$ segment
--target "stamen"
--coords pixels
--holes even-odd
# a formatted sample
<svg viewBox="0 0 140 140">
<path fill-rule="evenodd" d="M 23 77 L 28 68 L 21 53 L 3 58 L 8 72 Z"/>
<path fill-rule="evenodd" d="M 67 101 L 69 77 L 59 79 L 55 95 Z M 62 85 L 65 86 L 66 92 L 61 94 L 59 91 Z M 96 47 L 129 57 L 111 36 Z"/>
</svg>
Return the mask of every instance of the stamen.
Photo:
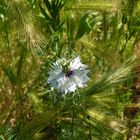
<svg viewBox="0 0 140 140">
<path fill-rule="evenodd" d="M 71 71 L 69 71 L 64 75 L 67 77 L 72 77 L 72 76 L 74 72 L 70 70 Z"/>
</svg>

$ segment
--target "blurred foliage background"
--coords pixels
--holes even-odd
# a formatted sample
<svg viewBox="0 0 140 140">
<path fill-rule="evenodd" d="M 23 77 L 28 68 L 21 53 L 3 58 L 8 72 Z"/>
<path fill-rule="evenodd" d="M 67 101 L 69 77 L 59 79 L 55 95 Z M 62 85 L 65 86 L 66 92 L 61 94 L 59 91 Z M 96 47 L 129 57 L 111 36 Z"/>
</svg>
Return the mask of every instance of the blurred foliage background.
<svg viewBox="0 0 140 140">
<path fill-rule="evenodd" d="M 140 76 L 139 72 L 140 44 L 140 0 L 48 0 L 0 0 L 0 140 L 90 140 L 140 140 Z M 73 94 L 69 94 L 63 99 L 58 99 L 57 95 L 57 91 L 52 91 L 50 85 L 47 84 L 48 73 L 51 63 L 57 59 L 63 57 L 70 58 L 79 54 L 83 63 L 89 66 L 90 72 L 90 81 L 85 89 L 79 90 Z"/>
</svg>

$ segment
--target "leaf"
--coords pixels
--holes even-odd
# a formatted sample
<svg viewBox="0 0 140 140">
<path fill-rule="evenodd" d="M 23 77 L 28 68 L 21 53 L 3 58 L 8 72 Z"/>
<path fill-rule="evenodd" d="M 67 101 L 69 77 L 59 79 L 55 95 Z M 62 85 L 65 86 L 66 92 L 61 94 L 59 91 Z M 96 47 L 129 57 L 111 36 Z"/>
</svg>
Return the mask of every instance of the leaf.
<svg viewBox="0 0 140 140">
<path fill-rule="evenodd" d="M 52 17 L 51 19 L 46 12 L 41 5 L 40 3 L 39 5 L 40 9 L 43 15 L 45 16 L 46 20 L 51 21 L 52 21 Z"/>
<path fill-rule="evenodd" d="M 4 135 L 0 135 L 0 140 L 4 140 L 6 139 L 2 136 Z"/>
<path fill-rule="evenodd" d="M 16 134 L 11 134 L 8 138 L 8 140 L 15 140 Z"/>
<path fill-rule="evenodd" d="M 37 0 L 27 0 L 29 3 L 33 5 L 36 1 Z"/>
<path fill-rule="evenodd" d="M 40 113 L 42 113 L 43 110 L 42 109 L 43 104 L 42 103 L 39 99 L 34 93 L 31 93 L 28 95 L 31 103 L 35 111 L 35 112 Z"/>
<path fill-rule="evenodd" d="M 21 76 L 23 64 L 26 58 L 27 50 L 27 48 L 23 47 L 22 47 L 20 52 L 20 56 L 17 66 L 17 79 L 19 83 L 21 80 Z"/>
<path fill-rule="evenodd" d="M 85 33 L 89 33 L 91 29 L 86 21 L 87 18 L 89 14 L 87 14 L 83 16 L 80 20 L 78 29 L 76 37 L 76 39 L 80 39 Z"/>
<path fill-rule="evenodd" d="M 78 29 L 76 37 L 76 39 L 80 39 L 84 34 L 89 34 L 89 33 L 92 29 L 94 26 L 95 25 L 100 21 L 101 21 L 102 18 L 101 15 L 98 14 L 98 12 L 88 12 L 90 13 L 86 13 L 80 20 Z"/>
<path fill-rule="evenodd" d="M 59 111 L 60 110 L 56 107 L 53 107 L 53 108 L 43 112 L 43 113 L 35 115 L 33 120 L 31 122 L 25 123 L 26 125 L 22 128 L 21 129 L 18 135 L 17 136 L 17 140 L 34 140 L 35 136 L 35 134 L 39 132 L 42 129 L 48 125 L 48 123 L 54 119 Z"/>
<path fill-rule="evenodd" d="M 130 29 L 136 30 L 140 30 L 140 26 L 130 26 Z"/>
<path fill-rule="evenodd" d="M 48 0 L 44 0 L 44 2 L 46 6 L 49 11 L 50 13 L 52 9 L 51 6 L 50 2 Z"/>
<path fill-rule="evenodd" d="M 7 76 L 11 83 L 12 84 L 16 84 L 17 82 L 17 78 L 11 67 L 0 66 L 4 72 L 6 76 Z"/>
</svg>

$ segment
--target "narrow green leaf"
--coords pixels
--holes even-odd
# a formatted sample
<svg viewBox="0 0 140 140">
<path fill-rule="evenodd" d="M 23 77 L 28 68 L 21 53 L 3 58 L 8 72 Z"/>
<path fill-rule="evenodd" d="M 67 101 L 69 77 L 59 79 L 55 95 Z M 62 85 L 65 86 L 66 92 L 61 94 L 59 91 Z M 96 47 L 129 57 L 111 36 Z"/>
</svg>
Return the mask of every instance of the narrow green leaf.
<svg viewBox="0 0 140 140">
<path fill-rule="evenodd" d="M 52 21 L 52 17 L 51 19 L 46 12 L 41 5 L 40 3 L 39 5 L 40 9 L 43 15 L 45 16 L 46 20 L 51 21 Z"/>
<path fill-rule="evenodd" d="M 57 114 L 59 110 L 57 109 L 59 108 L 55 107 L 51 109 L 46 111 L 47 112 L 44 112 L 40 114 L 35 115 L 33 120 L 27 124 L 25 124 L 25 125 L 20 131 L 20 132 L 17 137 L 17 140 L 34 140 L 35 136 L 35 134 L 39 132 L 42 129 L 46 127 L 44 126 L 47 126 L 50 121 L 52 121 Z"/>
<path fill-rule="evenodd" d="M 76 37 L 76 39 L 80 39 L 85 33 L 89 33 L 91 29 L 86 21 L 86 20 L 88 16 L 88 14 L 86 14 L 80 19 L 79 26 Z"/>
<path fill-rule="evenodd" d="M 44 2 L 48 10 L 51 11 L 52 10 L 51 5 L 49 1 L 50 0 L 44 0 Z"/>
<path fill-rule="evenodd" d="M 27 48 L 23 47 L 22 47 L 20 52 L 20 56 L 17 66 L 17 79 L 19 83 L 21 79 L 21 77 L 22 69 L 24 61 L 25 61 L 27 52 Z"/>
<path fill-rule="evenodd" d="M 9 67 L 1 66 L 1 67 L 5 74 L 8 78 L 10 80 L 11 84 L 16 84 L 17 82 L 17 78 L 11 67 Z"/>
</svg>

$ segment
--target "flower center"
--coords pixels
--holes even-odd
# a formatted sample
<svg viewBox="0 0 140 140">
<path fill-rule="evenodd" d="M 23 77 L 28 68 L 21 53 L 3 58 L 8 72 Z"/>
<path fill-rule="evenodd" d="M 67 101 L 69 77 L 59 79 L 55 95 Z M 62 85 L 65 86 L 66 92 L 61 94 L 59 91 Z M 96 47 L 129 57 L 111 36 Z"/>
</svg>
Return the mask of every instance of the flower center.
<svg viewBox="0 0 140 140">
<path fill-rule="evenodd" d="M 71 71 L 67 71 L 65 75 L 67 77 L 72 77 L 72 76 L 74 72 L 70 70 Z"/>
</svg>

